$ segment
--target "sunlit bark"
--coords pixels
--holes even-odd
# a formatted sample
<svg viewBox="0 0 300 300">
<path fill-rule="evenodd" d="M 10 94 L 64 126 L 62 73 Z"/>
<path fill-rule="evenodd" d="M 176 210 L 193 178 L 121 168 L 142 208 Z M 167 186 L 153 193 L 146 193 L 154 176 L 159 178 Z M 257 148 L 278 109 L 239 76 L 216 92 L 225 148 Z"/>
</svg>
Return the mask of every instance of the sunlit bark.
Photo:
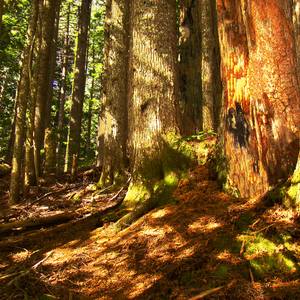
<svg viewBox="0 0 300 300">
<path fill-rule="evenodd" d="M 102 161 L 102 172 L 99 184 L 102 186 L 113 183 L 124 171 L 126 155 L 127 121 L 127 74 L 128 70 L 129 24 L 129 1 L 119 0 L 109 0 L 107 4 L 106 29 L 105 60 L 105 68 L 103 82 L 102 112 L 100 116 L 100 122 L 103 123 L 103 149 L 101 149 L 103 154 Z"/>
<path fill-rule="evenodd" d="M 134 174 L 142 174 L 148 171 L 151 173 L 146 176 L 161 178 L 165 177 L 164 168 L 163 154 L 168 146 L 167 135 L 171 133 L 177 134 L 179 130 L 177 118 L 178 88 L 176 69 L 177 46 L 176 43 L 176 3 L 172 1 L 145 1 L 140 0 L 132 2 L 132 9 L 131 13 L 132 27 L 129 85 L 129 138 L 131 165 Z"/>
<path fill-rule="evenodd" d="M 296 163 L 299 150 L 299 130 L 300 126 L 299 105 L 299 84 L 297 76 L 296 64 L 295 45 L 292 28 L 290 1 L 276 0 L 265 1 L 261 0 L 249 1 L 242 0 L 226 1 L 218 0 L 219 35 L 220 39 L 222 63 L 222 78 L 224 91 L 223 124 L 224 152 L 227 162 L 228 173 L 227 178 L 229 184 L 237 188 L 242 196 L 249 197 L 254 197 L 262 194 L 292 173 Z"/>
</svg>

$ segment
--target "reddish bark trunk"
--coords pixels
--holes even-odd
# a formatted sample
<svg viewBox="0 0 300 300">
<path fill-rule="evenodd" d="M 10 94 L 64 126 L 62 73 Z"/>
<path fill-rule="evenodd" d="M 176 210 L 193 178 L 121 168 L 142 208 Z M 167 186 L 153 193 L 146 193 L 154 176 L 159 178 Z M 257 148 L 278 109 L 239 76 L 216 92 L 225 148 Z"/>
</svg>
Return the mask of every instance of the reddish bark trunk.
<svg viewBox="0 0 300 300">
<path fill-rule="evenodd" d="M 245 197 L 253 197 L 258 196 L 267 191 L 270 186 L 277 184 L 279 180 L 284 179 L 292 172 L 296 164 L 299 148 L 299 88 L 296 68 L 295 41 L 293 37 L 290 1 L 276 0 L 255 0 L 251 1 L 239 0 L 218 0 L 219 32 L 221 49 L 223 92 L 223 130 L 222 128 L 225 156 L 228 163 L 228 182 L 239 190 L 240 194 Z"/>
</svg>

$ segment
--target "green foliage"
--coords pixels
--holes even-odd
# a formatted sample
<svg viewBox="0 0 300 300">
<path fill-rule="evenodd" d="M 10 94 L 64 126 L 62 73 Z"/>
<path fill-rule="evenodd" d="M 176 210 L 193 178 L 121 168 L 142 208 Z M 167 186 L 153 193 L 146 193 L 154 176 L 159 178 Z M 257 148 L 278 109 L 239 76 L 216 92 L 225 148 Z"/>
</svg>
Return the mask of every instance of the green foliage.
<svg viewBox="0 0 300 300">
<path fill-rule="evenodd" d="M 0 143 L 0 158 L 4 157 L 6 153 L 11 129 L 12 117 L 14 113 L 14 102 L 17 89 L 20 70 L 20 62 L 25 41 L 27 28 L 30 5 L 30 1 L 26 0 L 20 0 L 16 1 L 9 1 L 6 3 L 3 17 L 2 28 L 0 35 L 0 91 L 4 91 L 0 95 L 0 111 L 1 115 L 0 122 L 0 134 L 1 138 Z"/>
</svg>

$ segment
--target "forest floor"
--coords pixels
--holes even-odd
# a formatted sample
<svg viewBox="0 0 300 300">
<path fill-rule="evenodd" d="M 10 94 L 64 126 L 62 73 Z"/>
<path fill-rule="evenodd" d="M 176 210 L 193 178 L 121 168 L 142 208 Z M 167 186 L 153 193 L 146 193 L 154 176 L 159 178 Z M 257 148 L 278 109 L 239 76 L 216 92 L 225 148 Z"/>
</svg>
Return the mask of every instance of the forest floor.
<svg viewBox="0 0 300 300">
<path fill-rule="evenodd" d="M 66 185 L 54 183 L 38 193 L 44 197 L 36 196 L 35 201 L 13 207 L 0 221 L 0 299 L 214 299 L 300 299 L 300 218 L 293 211 L 283 210 L 279 204 L 270 203 L 269 199 L 259 199 L 248 201 L 232 197 L 224 193 L 211 175 L 207 166 L 203 165 L 190 170 L 188 178 L 181 180 L 175 192 L 177 203 L 158 208 L 150 212 L 126 229 L 116 234 L 110 231 L 110 218 L 102 217 L 107 209 L 112 210 L 117 208 L 125 193 L 126 189 L 99 194 L 95 197 L 88 178 L 81 177 L 81 184 Z M 58 219 L 41 229 L 34 228 L 29 221 L 29 227 L 10 230 L 5 225 L 10 221 L 32 220 L 53 215 L 61 215 L 70 214 L 71 220 Z"/>
</svg>

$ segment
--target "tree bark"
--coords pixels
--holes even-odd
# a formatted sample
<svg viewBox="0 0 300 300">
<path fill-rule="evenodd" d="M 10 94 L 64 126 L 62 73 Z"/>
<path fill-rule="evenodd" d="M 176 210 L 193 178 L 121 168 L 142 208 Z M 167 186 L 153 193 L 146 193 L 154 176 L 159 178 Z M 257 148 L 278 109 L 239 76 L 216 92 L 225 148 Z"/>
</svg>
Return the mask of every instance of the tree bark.
<svg viewBox="0 0 300 300">
<path fill-rule="evenodd" d="M 180 23 L 179 30 L 179 79 L 181 96 L 180 99 L 182 135 L 192 135 L 202 130 L 202 121 L 201 104 L 202 100 L 201 85 L 201 5 L 201 1 L 189 0 L 180 0 L 180 14 L 179 19 Z"/>
<path fill-rule="evenodd" d="M 299 84 L 297 76 L 296 64 L 295 45 L 292 29 L 290 1 L 276 0 L 256 0 L 251 2 L 242 0 L 228 1 L 218 0 L 219 35 L 221 48 L 223 92 L 223 125 L 222 129 L 224 152 L 227 163 L 227 178 L 230 185 L 236 188 L 242 197 L 253 197 L 260 196 L 279 181 L 287 178 L 295 167 L 299 151 L 299 99 Z"/>
<path fill-rule="evenodd" d="M 25 131 L 25 119 L 26 115 L 27 105 L 28 98 L 30 94 L 29 83 L 30 76 L 29 75 L 31 66 L 33 47 L 33 42 L 35 34 L 37 24 L 38 10 L 38 1 L 36 0 L 32 4 L 32 13 L 27 35 L 27 43 L 24 49 L 22 66 L 20 80 L 18 88 L 17 106 L 16 110 L 15 131 L 15 139 L 13 149 L 12 168 L 10 186 L 10 203 L 16 203 L 19 199 L 22 186 L 22 166 L 24 145 Z"/>
<path fill-rule="evenodd" d="M 205 131 L 217 131 L 219 122 L 220 96 L 221 96 L 220 89 L 221 85 L 219 71 L 219 51 L 217 29 L 216 6 L 216 0 L 203 0 L 198 2 L 201 3 L 201 50 L 202 54 L 201 61 L 201 65 L 202 101 L 202 129 Z"/>
<path fill-rule="evenodd" d="M 52 41 L 51 49 L 50 66 L 49 72 L 50 74 L 50 82 L 51 84 L 48 96 L 48 99 L 46 107 L 45 124 L 45 136 L 44 140 L 45 150 L 45 175 L 55 174 L 56 164 L 56 157 L 55 136 L 51 114 L 51 108 L 53 100 L 54 90 L 54 85 L 53 85 L 55 77 L 56 60 L 57 52 L 57 45 L 59 25 L 60 9 L 61 1 L 57 0 L 56 15 L 54 30 L 54 35 Z"/>
<path fill-rule="evenodd" d="M 129 65 L 130 65 L 128 90 L 129 150 L 130 166 L 133 177 L 124 204 L 131 207 L 135 202 L 144 203 L 145 207 L 153 207 L 158 199 L 155 184 L 176 175 L 174 169 L 179 166 L 180 155 L 172 144 L 179 134 L 178 117 L 177 109 L 178 105 L 178 81 L 176 65 L 177 61 L 177 50 L 176 1 L 146 1 L 138 0 L 132 2 L 130 18 L 132 27 Z M 138 211 L 144 211 L 140 207 Z"/>
<path fill-rule="evenodd" d="M 41 177 L 42 170 L 41 165 L 42 161 L 41 157 L 44 146 L 45 124 L 45 120 L 46 108 L 51 84 L 50 81 L 50 74 L 49 74 L 51 59 L 51 49 L 52 41 L 54 34 L 55 21 L 56 13 L 56 8 L 58 4 L 58 0 L 45 0 L 43 4 L 42 0 L 40 3 L 41 11 L 41 33 L 41 43 L 39 51 L 39 67 L 37 79 L 38 80 L 36 102 L 34 135 L 35 143 L 34 156 L 35 154 L 35 164 L 37 173 L 37 177 Z"/>
<path fill-rule="evenodd" d="M 99 183 L 100 187 L 108 184 L 112 184 L 124 172 L 126 157 L 127 125 L 127 86 L 129 34 L 129 17 L 130 1 L 118 0 L 109 0 L 107 4 L 106 29 L 105 62 L 105 67 L 103 81 L 102 113 L 100 117 L 104 127 L 104 132 L 103 136 L 104 140 L 102 173 Z"/>
<path fill-rule="evenodd" d="M 63 134 L 65 114 L 65 106 L 67 90 L 67 80 L 69 64 L 70 42 L 70 3 L 67 9 L 67 16 L 65 32 L 64 43 L 63 62 L 61 80 L 61 84 L 59 102 L 58 120 L 57 137 L 56 155 L 57 163 L 57 171 L 59 174 L 62 170 L 63 162 Z"/>
<path fill-rule="evenodd" d="M 73 88 L 72 99 L 72 104 L 70 116 L 70 123 L 68 137 L 66 159 L 66 171 L 71 171 L 72 176 L 74 179 L 77 175 L 79 155 L 80 151 L 80 138 L 82 118 L 82 111 L 85 92 L 86 72 L 86 57 L 88 41 L 88 31 L 90 22 L 91 6 L 91 0 L 82 0 L 81 8 L 78 25 L 78 39 L 76 53 Z"/>
</svg>

